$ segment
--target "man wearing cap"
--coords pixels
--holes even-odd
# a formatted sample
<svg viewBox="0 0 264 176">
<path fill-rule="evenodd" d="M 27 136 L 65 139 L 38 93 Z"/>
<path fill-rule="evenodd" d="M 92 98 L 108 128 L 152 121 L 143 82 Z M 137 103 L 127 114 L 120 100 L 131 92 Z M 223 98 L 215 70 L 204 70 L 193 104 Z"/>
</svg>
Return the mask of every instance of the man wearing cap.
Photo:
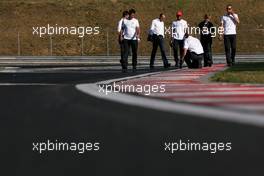
<svg viewBox="0 0 264 176">
<path fill-rule="evenodd" d="M 164 66 L 164 68 L 166 68 L 170 67 L 170 64 L 168 62 L 165 51 L 164 40 L 164 24 L 165 16 L 162 12 L 159 17 L 159 18 L 153 20 L 151 25 L 150 32 L 152 36 L 152 41 L 153 47 L 151 55 L 150 64 L 150 69 L 153 69 L 154 67 L 154 63 L 157 50 L 158 47 L 160 47 L 161 54 Z"/>
<path fill-rule="evenodd" d="M 188 27 L 187 21 L 183 20 L 182 18 L 183 14 L 182 11 L 178 11 L 176 14 L 176 18 L 177 18 L 172 24 L 172 34 L 171 45 L 173 49 L 175 63 L 175 67 L 178 68 L 183 64 L 181 63 L 179 63 L 178 53 L 178 49 L 180 50 L 180 54 L 182 57 L 183 49 L 184 39 L 184 35 Z"/>
<path fill-rule="evenodd" d="M 196 38 L 189 35 L 188 32 L 186 32 L 184 38 L 185 36 L 183 54 L 181 58 L 181 61 L 185 61 L 189 69 L 190 68 L 194 68 L 192 69 L 198 68 L 202 68 L 203 52 L 204 54 L 203 48 L 200 41 Z"/>
<path fill-rule="evenodd" d="M 235 64 L 236 46 L 236 27 L 240 22 L 240 21 L 237 14 L 235 14 L 232 8 L 232 4 L 231 6 L 230 4 L 226 6 L 227 13 L 221 18 L 221 24 L 224 29 L 224 40 L 225 50 L 227 65 L 230 66 L 234 65 Z"/>
<path fill-rule="evenodd" d="M 120 54 L 121 58 L 120 61 L 121 65 L 123 65 L 124 57 L 124 32 L 125 29 L 123 28 L 125 27 L 124 24 L 124 20 L 127 19 L 128 19 L 129 15 L 128 11 L 124 11 L 122 17 L 123 18 L 119 21 L 118 26 L 118 30 L 117 28 L 118 34 L 118 40 L 120 47 Z"/>
<path fill-rule="evenodd" d="M 213 63 L 212 54 L 212 33 L 214 33 L 215 32 L 213 27 L 214 27 L 211 21 L 210 20 L 211 16 L 206 14 L 205 13 L 204 20 L 198 25 L 199 27 L 201 32 L 200 37 L 201 43 L 203 47 L 204 51 L 204 67 L 208 67 L 207 66 L 211 67 Z"/>
</svg>

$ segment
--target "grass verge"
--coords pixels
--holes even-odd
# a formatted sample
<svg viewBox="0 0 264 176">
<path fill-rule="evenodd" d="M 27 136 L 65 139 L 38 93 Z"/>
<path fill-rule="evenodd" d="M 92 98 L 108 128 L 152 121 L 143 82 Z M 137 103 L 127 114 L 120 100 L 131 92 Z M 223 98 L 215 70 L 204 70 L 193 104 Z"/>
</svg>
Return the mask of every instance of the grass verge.
<svg viewBox="0 0 264 176">
<path fill-rule="evenodd" d="M 260 84 L 264 84 L 264 62 L 262 63 L 239 63 L 236 65 L 222 72 L 220 72 L 216 74 L 210 79 L 211 81 L 220 82 L 239 83 L 247 83 Z"/>
</svg>

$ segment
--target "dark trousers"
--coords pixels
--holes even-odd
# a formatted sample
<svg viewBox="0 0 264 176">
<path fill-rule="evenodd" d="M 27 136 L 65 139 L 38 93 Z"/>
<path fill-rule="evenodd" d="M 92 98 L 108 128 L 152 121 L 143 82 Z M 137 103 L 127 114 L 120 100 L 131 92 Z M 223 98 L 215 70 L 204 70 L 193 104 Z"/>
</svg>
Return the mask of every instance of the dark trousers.
<svg viewBox="0 0 264 176">
<path fill-rule="evenodd" d="M 137 64 L 137 55 L 138 45 L 138 41 L 136 40 L 129 40 L 125 39 L 124 42 L 124 56 L 121 64 L 123 69 L 127 69 L 128 63 L 128 59 L 130 47 L 132 50 L 132 64 L 133 68 L 136 68 Z"/>
<path fill-rule="evenodd" d="M 225 51 L 227 64 L 235 63 L 236 47 L 236 35 L 224 35 L 224 39 Z"/>
<path fill-rule="evenodd" d="M 184 58 L 185 61 L 189 69 L 190 68 L 202 68 L 202 66 L 203 54 L 197 55 L 197 54 L 193 52 L 187 51 L 187 53 L 185 57 Z"/>
<path fill-rule="evenodd" d="M 165 51 L 164 40 L 163 36 L 153 35 L 153 42 L 152 40 L 153 46 L 151 56 L 150 62 L 150 66 L 153 66 L 154 64 L 156 54 L 158 46 L 160 49 L 162 58 L 164 66 L 168 65 L 168 62 Z"/>
<path fill-rule="evenodd" d="M 174 59 L 177 66 L 179 62 L 178 50 L 180 51 L 180 55 L 182 55 L 184 44 L 184 40 L 178 40 L 174 39 L 173 42 L 173 49 Z"/>
<path fill-rule="evenodd" d="M 121 65 L 124 59 L 125 49 L 124 44 L 124 40 L 120 41 L 119 40 L 120 50 L 120 57 L 121 57 L 120 61 Z"/>
<path fill-rule="evenodd" d="M 212 55 L 212 42 L 210 41 L 205 40 L 201 40 L 201 43 L 203 47 L 204 53 L 204 66 L 209 66 L 213 64 Z"/>
</svg>

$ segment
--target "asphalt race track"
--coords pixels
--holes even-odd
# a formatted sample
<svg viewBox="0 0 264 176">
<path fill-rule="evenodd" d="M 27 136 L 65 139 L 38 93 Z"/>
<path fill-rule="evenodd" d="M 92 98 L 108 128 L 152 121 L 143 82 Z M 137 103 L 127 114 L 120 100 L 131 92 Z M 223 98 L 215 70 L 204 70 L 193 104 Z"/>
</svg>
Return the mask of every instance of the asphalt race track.
<svg viewBox="0 0 264 176">
<path fill-rule="evenodd" d="M 1 172 L 5 175 L 36 175 L 40 176 L 55 175 L 113 175 L 117 176 L 154 175 L 238 175 L 262 175 L 263 171 L 264 145 L 264 132 L 263 128 L 194 117 L 124 105 L 91 97 L 77 90 L 74 86 L 79 83 L 89 83 L 132 75 L 134 73 L 121 74 L 117 68 L 109 70 L 101 69 L 90 71 L 83 68 L 82 71 L 70 70 L 51 71 L 0 73 L 1 120 L 0 125 L 1 149 Z M 228 152 L 223 151 L 213 154 L 203 151 L 176 152 L 172 154 L 164 149 L 164 143 L 176 141 L 180 139 L 201 142 L 232 142 L 232 150 Z M 100 142 L 100 150 L 86 152 L 82 154 L 70 151 L 51 151 L 40 154 L 32 150 L 32 142 L 55 140 L 67 142 Z M 138 74 L 147 72 L 148 70 L 143 69 L 138 71 Z"/>
</svg>

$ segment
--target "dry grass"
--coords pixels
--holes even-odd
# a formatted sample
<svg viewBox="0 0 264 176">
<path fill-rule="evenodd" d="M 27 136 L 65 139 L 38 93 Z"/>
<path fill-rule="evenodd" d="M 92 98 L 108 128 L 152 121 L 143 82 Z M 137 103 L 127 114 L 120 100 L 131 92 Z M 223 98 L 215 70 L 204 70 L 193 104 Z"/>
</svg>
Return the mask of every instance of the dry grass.
<svg viewBox="0 0 264 176">
<path fill-rule="evenodd" d="M 175 18 L 175 12 L 179 9 L 183 9 L 185 15 L 184 16 L 192 26 L 197 25 L 201 20 L 203 15 L 206 13 L 212 14 L 212 19 L 215 24 L 219 24 L 219 17 L 225 13 L 225 6 L 230 0 L 217 1 L 211 0 L 166 0 L 164 1 L 156 0 L 69 0 L 31 0 L 17 1 L 13 0 L 9 1 L 0 1 L 0 55 L 15 55 L 17 52 L 17 32 L 20 31 L 22 48 L 21 49 L 22 55 L 48 55 L 49 38 L 47 37 L 41 39 L 32 35 L 32 26 L 45 26 L 48 24 L 57 24 L 61 26 L 101 26 L 101 35 L 94 37 L 86 37 L 84 41 L 85 47 L 85 54 L 90 55 L 106 54 L 106 30 L 109 30 L 110 49 L 110 53 L 114 54 L 118 54 L 118 46 L 116 40 L 116 26 L 117 22 L 120 18 L 121 13 L 124 9 L 135 8 L 142 28 L 142 41 L 140 45 L 139 54 L 147 56 L 150 52 L 150 44 L 146 40 L 146 31 L 148 30 L 151 20 L 158 16 L 160 12 L 166 13 L 167 17 L 166 25 L 170 25 L 171 21 Z M 242 24 L 239 26 L 238 47 L 238 52 L 248 53 L 255 52 L 264 52 L 263 40 L 264 38 L 263 23 L 264 0 L 233 0 L 232 2 L 241 19 Z M 80 55 L 80 49 L 81 41 L 78 37 L 72 36 L 56 36 L 54 39 L 54 54 L 59 55 Z M 215 39 L 214 44 L 214 52 L 220 53 L 223 52 L 223 43 Z"/>
</svg>

